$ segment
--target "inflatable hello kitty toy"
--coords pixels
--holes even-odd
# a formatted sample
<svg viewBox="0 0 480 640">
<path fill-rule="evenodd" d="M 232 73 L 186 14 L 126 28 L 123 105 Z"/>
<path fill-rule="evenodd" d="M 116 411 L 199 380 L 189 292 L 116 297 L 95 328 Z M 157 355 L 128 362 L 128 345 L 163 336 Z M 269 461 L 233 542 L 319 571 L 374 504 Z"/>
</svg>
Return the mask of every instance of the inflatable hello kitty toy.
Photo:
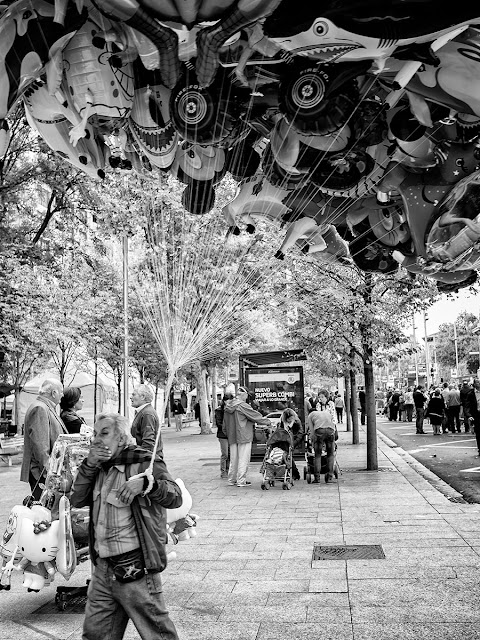
<svg viewBox="0 0 480 640">
<path fill-rule="evenodd" d="M 24 579 L 23 584 L 29 592 L 38 592 L 52 581 L 57 571 L 68 580 L 75 569 L 77 560 L 74 540 L 72 535 L 69 499 L 63 495 L 59 502 L 59 520 L 52 520 L 51 511 L 40 504 L 34 504 L 31 508 L 21 505 L 13 506 L 1 543 L 2 567 L 0 573 L 0 589 L 10 590 L 12 570 L 23 572 Z"/>
<path fill-rule="evenodd" d="M 1 588 L 9 591 L 12 571 L 15 569 L 24 573 L 24 584 L 28 591 L 39 591 L 54 576 L 56 569 L 54 564 L 58 549 L 58 537 L 59 521 L 52 521 L 51 512 L 40 504 L 35 504 L 30 508 L 20 505 L 13 506 L 1 544 L 2 559 L 5 563 L 1 570 Z"/>
<path fill-rule="evenodd" d="M 167 535 L 168 543 L 176 545 L 181 541 L 196 537 L 196 527 L 199 516 L 189 512 L 192 506 L 192 499 L 190 494 L 186 488 L 184 482 L 180 479 L 176 479 L 176 483 L 180 486 L 182 493 L 183 501 L 181 506 L 175 509 L 166 509 L 167 521 Z M 168 561 L 176 559 L 176 553 L 172 551 L 167 554 Z"/>
</svg>

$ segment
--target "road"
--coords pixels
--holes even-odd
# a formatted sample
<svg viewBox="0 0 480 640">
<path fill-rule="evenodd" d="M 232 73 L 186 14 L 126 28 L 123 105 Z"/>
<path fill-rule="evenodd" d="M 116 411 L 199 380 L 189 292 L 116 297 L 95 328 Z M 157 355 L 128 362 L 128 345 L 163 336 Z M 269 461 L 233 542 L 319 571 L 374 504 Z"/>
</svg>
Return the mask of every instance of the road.
<svg viewBox="0 0 480 640">
<path fill-rule="evenodd" d="M 480 503 L 480 458 L 476 457 L 478 452 L 474 434 L 470 433 L 433 435 L 432 427 L 425 421 L 424 427 L 425 435 L 416 434 L 415 423 L 401 422 L 390 422 L 385 418 L 377 415 L 377 429 L 393 441 L 426 467 L 463 495 L 468 502 Z"/>
</svg>

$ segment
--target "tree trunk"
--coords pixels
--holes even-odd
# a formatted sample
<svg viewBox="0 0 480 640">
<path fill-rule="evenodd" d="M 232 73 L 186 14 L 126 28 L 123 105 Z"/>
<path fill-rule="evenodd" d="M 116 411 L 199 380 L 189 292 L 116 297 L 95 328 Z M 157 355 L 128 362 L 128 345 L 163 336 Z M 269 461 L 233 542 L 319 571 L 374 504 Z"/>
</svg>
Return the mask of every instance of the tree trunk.
<svg viewBox="0 0 480 640">
<path fill-rule="evenodd" d="M 93 399 L 94 407 L 93 405 L 94 411 L 94 421 L 97 414 L 97 401 L 98 379 L 98 370 L 97 353 L 97 349 L 95 346 L 95 351 L 94 372 L 94 395 Z"/>
<path fill-rule="evenodd" d="M 352 428 L 351 405 L 351 389 L 349 369 L 344 369 L 345 391 L 345 396 L 344 400 L 345 404 L 346 426 L 347 432 L 351 432 Z"/>
<path fill-rule="evenodd" d="M 198 364 L 197 387 L 197 400 L 200 405 L 200 434 L 212 434 L 208 407 L 208 403 L 206 379 L 206 367 L 201 363 Z"/>
<path fill-rule="evenodd" d="M 214 414 L 215 410 L 217 407 L 217 396 L 216 392 L 217 384 L 217 368 L 215 364 L 211 369 L 211 373 L 212 393 L 212 404 L 211 402 L 212 415 Z"/>
<path fill-rule="evenodd" d="M 350 378 L 350 388 L 351 392 L 350 405 L 353 429 L 352 440 L 352 444 L 360 444 L 359 429 L 358 404 L 357 400 L 358 396 L 356 380 L 356 370 L 354 362 L 354 355 L 355 354 L 351 353 Z"/>
<path fill-rule="evenodd" d="M 17 386 L 14 391 L 14 409 L 12 417 L 14 417 L 14 421 L 17 427 L 17 435 L 23 435 L 23 431 L 22 426 L 20 423 L 20 396 L 21 388 Z M 13 419 L 12 421 L 12 427 L 13 425 Z"/>
<path fill-rule="evenodd" d="M 378 470 L 377 438 L 376 429 L 375 394 L 372 355 L 372 351 L 371 347 L 367 347 L 364 363 L 365 390 L 367 430 L 367 470 Z"/>
<path fill-rule="evenodd" d="M 363 363 L 365 382 L 365 403 L 367 423 L 367 470 L 378 470 L 378 459 L 377 444 L 376 423 L 375 400 L 374 378 L 373 371 L 373 352 L 371 336 L 371 324 L 363 324 L 360 328 L 362 337 L 363 359 Z M 373 283 L 372 278 L 372 274 L 367 272 L 365 275 L 365 290 L 364 297 L 366 306 L 370 313 L 372 291 Z"/>
<path fill-rule="evenodd" d="M 117 386 L 118 400 L 118 406 L 117 410 L 120 415 L 122 412 L 122 375 L 118 367 L 115 375 L 116 379 Z"/>
</svg>

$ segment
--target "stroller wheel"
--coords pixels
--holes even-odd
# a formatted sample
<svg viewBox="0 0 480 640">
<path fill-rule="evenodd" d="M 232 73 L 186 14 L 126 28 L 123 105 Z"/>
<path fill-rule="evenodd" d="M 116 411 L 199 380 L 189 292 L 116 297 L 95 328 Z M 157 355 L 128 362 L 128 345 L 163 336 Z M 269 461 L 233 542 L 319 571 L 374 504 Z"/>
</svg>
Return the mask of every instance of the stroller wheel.
<svg viewBox="0 0 480 640">
<path fill-rule="evenodd" d="M 309 473 L 307 473 L 306 476 L 307 483 L 310 484 L 312 483 L 312 475 Z"/>
<path fill-rule="evenodd" d="M 263 482 L 262 481 L 261 488 L 262 490 L 266 490 L 267 488 L 266 484 Z"/>
<path fill-rule="evenodd" d="M 282 488 L 284 489 L 282 490 L 287 490 L 288 486 L 288 484 L 287 483 L 283 483 Z"/>
<path fill-rule="evenodd" d="M 305 466 L 303 469 L 303 477 L 305 481 L 307 478 L 307 469 Z"/>
<path fill-rule="evenodd" d="M 336 468 L 335 466 L 334 472 L 334 476 L 337 480 L 339 476 L 339 475 L 337 466 Z"/>
</svg>

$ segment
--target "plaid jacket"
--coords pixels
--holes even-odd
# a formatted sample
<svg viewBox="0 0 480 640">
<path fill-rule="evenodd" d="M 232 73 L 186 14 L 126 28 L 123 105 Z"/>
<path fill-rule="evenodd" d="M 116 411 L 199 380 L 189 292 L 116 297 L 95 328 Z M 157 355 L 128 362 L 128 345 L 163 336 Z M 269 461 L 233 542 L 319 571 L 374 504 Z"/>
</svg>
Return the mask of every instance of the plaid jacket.
<svg viewBox="0 0 480 640">
<path fill-rule="evenodd" d="M 181 490 L 170 475 L 162 457 L 157 454 L 153 470 L 155 481 L 152 491 L 146 497 L 136 496 L 132 503 L 131 507 L 145 563 L 146 569 L 151 572 L 163 571 L 167 563 L 165 545 L 167 540 L 166 531 L 166 508 L 176 508 L 182 505 Z M 95 525 L 93 511 L 93 491 L 96 483 L 100 468 L 89 468 L 84 461 L 80 466 L 74 484 L 71 497 L 71 504 L 75 507 L 90 506 L 90 551 L 92 562 L 96 563 L 97 555 L 95 548 Z M 123 450 L 114 460 L 110 460 L 102 466 L 106 469 L 116 464 L 124 464 L 126 468 L 126 475 L 127 479 L 147 469 L 151 456 L 150 452 L 132 445 Z"/>
</svg>

